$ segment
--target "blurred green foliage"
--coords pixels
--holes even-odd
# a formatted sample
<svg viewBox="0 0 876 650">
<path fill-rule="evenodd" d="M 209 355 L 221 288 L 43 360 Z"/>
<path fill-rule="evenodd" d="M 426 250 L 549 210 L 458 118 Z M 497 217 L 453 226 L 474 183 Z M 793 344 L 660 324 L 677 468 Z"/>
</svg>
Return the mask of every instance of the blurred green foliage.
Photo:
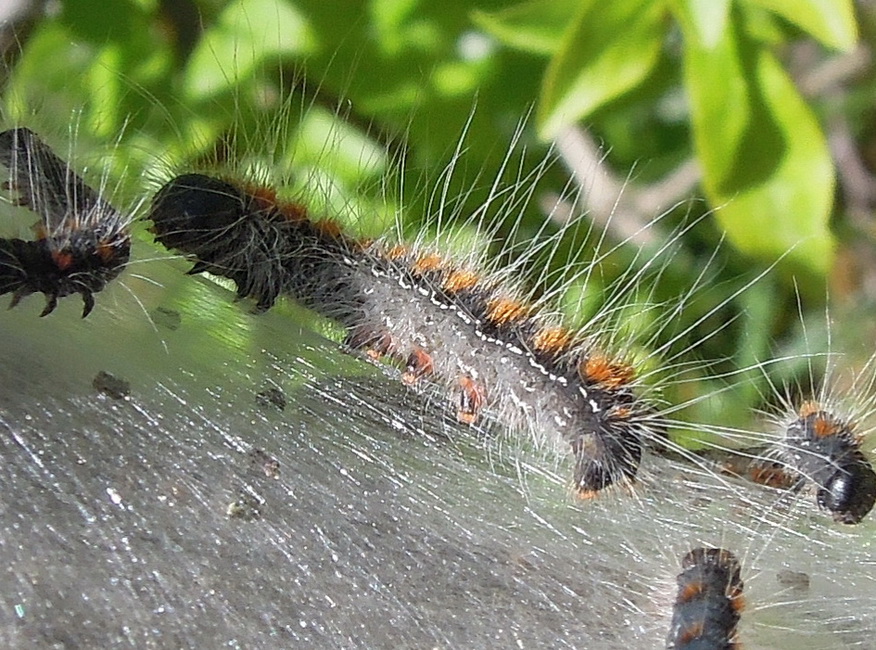
<svg viewBox="0 0 876 650">
<path fill-rule="evenodd" d="M 675 348 L 686 351 L 692 341 L 707 339 L 693 354 L 722 360 L 711 371 L 729 371 L 770 357 L 774 336 L 797 319 L 794 278 L 818 299 L 832 262 L 835 173 L 818 115 L 791 80 L 781 56 L 789 44 L 808 37 L 831 51 L 852 49 L 858 36 L 851 0 L 533 0 L 509 3 L 496 0 L 348 0 L 66 0 L 57 14 L 41 18 L 26 39 L 2 94 L 6 122 L 24 122 L 60 143 L 73 124 L 76 147 L 121 180 L 129 197 L 141 197 L 176 166 L 235 155 L 260 174 L 283 178 L 296 192 L 317 185 L 322 198 L 375 235 L 403 214 L 409 232 L 419 232 L 437 217 L 499 219 L 504 251 L 555 230 L 535 199 L 550 191 L 568 195 L 569 174 L 560 164 L 544 165 L 550 142 L 574 124 L 583 125 L 607 144 L 609 161 L 623 178 L 634 167 L 637 183 L 659 179 L 692 157 L 700 163 L 704 202 L 685 205 L 663 219 L 666 232 L 706 218 L 677 239 L 665 263 L 647 272 L 650 252 L 621 247 L 610 255 L 584 242 L 587 227 L 567 232 L 560 249 L 529 269 L 533 283 L 561 276 L 567 267 L 604 255 L 598 272 L 571 286 L 563 301 L 588 315 L 599 309 L 604 289 L 642 271 L 649 279 L 627 289 L 641 302 L 664 306 L 698 286 L 658 341 L 644 338 L 637 355 L 653 351 L 681 332 Z M 737 423 L 759 399 L 765 381 L 759 369 L 735 376 L 731 389 L 702 406 L 716 411 L 707 418 Z M 702 370 L 691 370 L 672 399 L 699 399 L 717 386 Z M 512 207 L 497 200 L 480 210 L 498 179 L 498 186 L 517 186 Z M 778 269 L 739 296 L 735 294 L 760 271 L 778 260 Z M 651 326 L 662 318 L 640 308 L 632 320 Z M 672 361 L 697 367 L 687 352 Z"/>
</svg>

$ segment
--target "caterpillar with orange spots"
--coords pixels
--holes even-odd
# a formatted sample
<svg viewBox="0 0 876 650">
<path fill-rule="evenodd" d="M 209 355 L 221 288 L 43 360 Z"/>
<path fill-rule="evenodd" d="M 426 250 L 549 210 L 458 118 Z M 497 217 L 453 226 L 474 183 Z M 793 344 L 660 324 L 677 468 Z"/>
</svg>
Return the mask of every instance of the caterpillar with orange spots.
<svg viewBox="0 0 876 650">
<path fill-rule="evenodd" d="M 656 406 L 639 396 L 634 368 L 602 352 L 590 338 L 564 327 L 556 317 L 528 301 L 507 281 L 454 261 L 422 246 L 404 246 L 382 240 L 362 241 L 346 236 L 334 222 L 311 214 L 303 204 L 278 199 L 275 190 L 263 185 L 241 183 L 214 175 L 187 173 L 167 181 L 154 197 L 149 216 L 157 242 L 196 261 L 190 273 L 208 272 L 234 281 L 239 298 L 252 298 L 258 311 L 269 310 L 280 296 L 288 296 L 344 326 L 348 345 L 376 359 L 385 357 L 403 365 L 402 381 L 413 386 L 427 382 L 445 387 L 458 421 L 473 424 L 484 414 L 513 428 L 523 425 L 569 449 L 574 457 L 574 488 L 584 497 L 614 484 L 635 479 L 646 441 L 663 433 Z"/>
<path fill-rule="evenodd" d="M 810 383 L 821 383 L 817 391 L 804 393 L 803 398 L 789 396 L 790 391 L 787 387 L 784 392 L 774 389 L 776 399 L 781 402 L 781 409 L 770 416 L 771 422 L 765 431 L 744 433 L 745 442 L 750 446 L 733 449 L 716 449 L 701 455 L 716 460 L 720 471 L 746 478 L 760 484 L 797 493 L 805 492 L 808 485 L 814 486 L 816 504 L 840 524 L 858 524 L 871 512 L 876 502 L 876 472 L 864 448 L 868 427 L 872 425 L 876 396 L 872 391 L 876 375 L 873 371 L 876 355 L 872 356 L 860 371 L 849 373 L 836 371 L 840 356 L 835 354 L 822 379 L 816 382 L 816 374 L 810 366 Z"/>
<path fill-rule="evenodd" d="M 862 437 L 854 420 L 840 414 L 835 408 L 816 401 L 806 401 L 798 408 L 789 410 L 783 421 L 775 427 L 777 431 L 770 435 L 771 444 L 733 450 L 725 449 L 713 450 L 709 453 L 700 452 L 700 456 L 714 460 L 722 473 L 743 477 L 759 484 L 796 493 L 804 490 L 808 484 L 814 485 L 816 503 L 836 521 L 845 524 L 858 524 L 871 512 L 876 502 L 876 475 L 872 463 L 862 449 Z"/>
<path fill-rule="evenodd" d="M 800 476 L 800 486 L 808 480 L 815 484 L 817 505 L 830 512 L 835 521 L 847 524 L 857 524 L 871 511 L 876 501 L 876 475 L 870 462 L 861 449 L 861 440 L 852 419 L 840 416 L 833 410 L 814 400 L 802 404 L 793 420 L 787 423 L 780 454 L 788 467 Z"/>
<path fill-rule="evenodd" d="M 850 525 L 861 523 L 876 504 L 876 472 L 864 446 L 875 412 L 876 355 L 871 356 L 856 369 L 853 355 L 831 354 L 822 378 L 816 379 L 819 373 L 812 366 L 819 355 L 809 359 L 810 384 L 816 388 L 792 399 L 789 389 L 774 391 L 781 404 L 781 410 L 772 416 L 771 432 L 754 436 L 767 442 L 766 449 L 748 455 L 752 460 L 746 473 L 757 482 L 807 493 L 806 486 L 813 486 L 817 505 L 839 523 Z"/>
<path fill-rule="evenodd" d="M 666 647 L 673 650 L 707 649 L 712 650 L 734 650 L 740 647 L 736 642 L 737 630 L 744 604 L 740 565 L 734 554 L 724 549 L 699 547 L 687 552 L 682 561 L 682 572 L 677 576 L 678 591 L 674 607 L 670 631 Z"/>
<path fill-rule="evenodd" d="M 41 217 L 35 229 L 38 237 L 34 242 L 16 238 L 0 239 L 0 295 L 11 293 L 13 307 L 29 294 L 40 292 L 46 296 L 46 305 L 40 315 L 45 316 L 54 311 L 60 298 L 75 294 L 80 295 L 84 303 L 82 317 L 87 316 L 95 306 L 94 294 L 101 291 L 122 272 L 129 260 L 131 241 L 127 219 L 88 185 L 31 130 L 23 127 L 0 132 L 0 163 L 10 171 L 6 187 L 16 194 L 15 204 L 29 208 Z"/>
</svg>

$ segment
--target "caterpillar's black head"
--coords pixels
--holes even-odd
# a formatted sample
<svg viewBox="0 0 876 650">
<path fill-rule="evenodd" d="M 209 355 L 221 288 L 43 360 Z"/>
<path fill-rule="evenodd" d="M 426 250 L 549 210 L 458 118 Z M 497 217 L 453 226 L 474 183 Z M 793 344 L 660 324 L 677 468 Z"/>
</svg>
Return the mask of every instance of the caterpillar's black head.
<svg viewBox="0 0 876 650">
<path fill-rule="evenodd" d="M 860 451 L 856 450 L 840 462 L 835 472 L 817 489 L 817 504 L 830 512 L 836 522 L 848 524 L 857 524 L 870 512 L 876 502 L 876 474 L 871 465 Z"/>
<path fill-rule="evenodd" d="M 25 241 L 18 239 L 0 239 L 0 295 L 12 292 L 13 298 L 10 307 L 14 307 L 25 297 L 33 293 L 41 292 L 45 294 L 47 302 L 41 316 L 46 316 L 54 310 L 60 298 L 78 293 L 83 299 L 83 317 L 87 316 L 94 307 L 94 294 L 99 292 L 122 271 L 130 256 L 130 241 L 127 236 L 119 237 L 113 242 L 102 241 L 93 231 L 84 231 L 65 236 L 61 242 L 56 238 L 41 239 L 36 241 Z"/>
<path fill-rule="evenodd" d="M 22 127 L 0 132 L 0 162 L 9 172 L 4 187 L 12 193 L 14 203 L 29 209 L 41 217 L 36 227 L 38 240 L 0 239 L 0 294 L 13 293 L 12 307 L 29 294 L 41 292 L 46 296 L 47 304 L 41 315 L 45 316 L 54 310 L 59 299 L 69 295 L 79 294 L 84 301 L 83 317 L 87 316 L 94 306 L 94 295 L 120 274 L 129 260 L 131 243 L 126 221 L 98 192 L 89 186 L 32 131 Z"/>
<path fill-rule="evenodd" d="M 152 230 L 157 241 L 166 247 L 197 256 L 203 260 L 205 251 L 220 244 L 226 232 L 240 222 L 246 212 L 245 198 L 241 191 L 223 180 L 200 174 L 191 173 L 176 177 L 163 186 L 153 200 L 149 218 L 154 224 Z"/>
</svg>

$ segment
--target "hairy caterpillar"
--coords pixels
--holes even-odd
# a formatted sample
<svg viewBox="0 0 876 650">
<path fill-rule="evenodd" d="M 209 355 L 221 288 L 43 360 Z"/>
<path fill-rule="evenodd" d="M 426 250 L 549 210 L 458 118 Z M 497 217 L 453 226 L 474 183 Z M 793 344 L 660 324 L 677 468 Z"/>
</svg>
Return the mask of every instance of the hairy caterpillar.
<svg viewBox="0 0 876 650">
<path fill-rule="evenodd" d="M 90 187 L 32 131 L 26 128 L 15 128 L 0 133 L 0 162 L 10 171 L 7 187 L 17 193 L 16 203 L 40 215 L 41 221 L 36 227 L 37 240 L 0 239 L 0 295 L 12 292 L 12 307 L 30 293 L 41 292 L 46 295 L 46 305 L 40 315 L 45 316 L 54 311 L 60 298 L 79 293 L 84 303 L 82 317 L 88 316 L 94 306 L 94 294 L 102 290 L 121 273 L 129 259 L 131 242 L 127 219 Z"/>
<path fill-rule="evenodd" d="M 486 412 L 512 429 L 536 432 L 539 445 L 571 450 L 576 457 L 575 486 L 583 494 L 590 494 L 616 482 L 635 478 L 646 442 L 662 437 L 667 422 L 647 381 L 652 378 L 655 362 L 666 350 L 661 341 L 652 344 L 645 362 L 623 326 L 605 327 L 600 322 L 582 333 L 556 316 L 557 300 L 541 299 L 536 292 L 518 290 L 515 279 L 520 241 L 503 250 L 506 269 L 497 267 L 492 272 L 464 262 L 442 250 L 436 258 L 430 246 L 409 245 L 407 249 L 393 249 L 396 243 L 384 238 L 367 246 L 360 240 L 330 233 L 333 227 L 322 218 L 334 216 L 302 201 L 288 201 L 275 198 L 272 191 L 283 186 L 265 182 L 265 175 L 258 172 L 241 181 L 241 168 L 247 165 L 239 153 L 216 142 L 215 158 L 226 159 L 233 175 L 204 174 L 190 193 L 202 196 L 212 191 L 210 183 L 229 184 L 218 192 L 243 204 L 246 215 L 265 215 L 253 229 L 218 227 L 241 247 L 238 253 L 227 249 L 203 250 L 198 223 L 168 224 L 162 236 L 170 243 L 179 224 L 197 233 L 178 250 L 187 254 L 208 257 L 199 268 L 230 276 L 241 294 L 254 296 L 262 309 L 273 303 L 278 293 L 290 293 L 302 302 L 307 302 L 303 294 L 318 284 L 312 277 L 304 283 L 307 263 L 290 284 L 310 283 L 309 288 L 282 286 L 290 273 L 285 255 L 297 249 L 295 242 L 282 242 L 290 228 L 278 224 L 286 205 L 293 213 L 304 204 L 315 225 L 326 223 L 326 230 L 307 235 L 323 257 L 357 262 L 332 271 L 352 273 L 362 280 L 373 270 L 385 275 L 378 281 L 390 291 L 384 303 L 403 308 L 406 299 L 422 290 L 427 293 L 417 298 L 427 310 L 434 307 L 448 315 L 436 329 L 444 328 L 445 333 L 429 340 L 429 331 L 419 331 L 402 322 L 404 314 L 393 312 L 381 313 L 377 300 L 369 307 L 373 322 L 336 312 L 351 311 L 358 296 L 365 295 L 362 285 L 338 296 L 334 305 L 316 298 L 326 312 L 347 328 L 348 342 L 355 347 L 368 348 L 373 356 L 391 356 L 404 367 L 404 379 L 409 383 L 424 383 L 431 374 L 451 395 L 452 409 L 462 421 L 473 421 Z M 259 50 L 285 34 L 260 19 L 274 10 L 281 12 L 280 3 L 264 3 L 265 14 L 243 3 L 228 9 L 229 24 L 259 38 L 242 41 L 238 51 L 232 42 L 230 48 L 241 55 L 242 68 L 236 67 L 237 57 L 221 61 L 226 67 L 206 85 L 187 85 L 198 99 L 207 101 L 193 109 L 197 125 L 212 124 L 214 106 L 229 98 L 213 91 L 230 89 L 230 101 L 235 120 L 228 129 L 233 133 L 250 113 L 256 113 L 271 102 L 237 89 L 238 77 L 246 81 L 261 60 L 246 49 Z M 270 159 L 277 142 L 295 131 L 294 119 L 246 135 L 249 155 L 262 147 Z M 159 158 L 169 149 L 186 150 L 185 137 L 194 130 L 178 124 L 173 127 L 180 138 L 160 140 Z M 625 276 L 629 286 L 643 287 L 647 302 L 649 289 L 643 276 L 634 271 Z M 519 228 L 513 221 L 514 205 L 500 209 L 507 230 Z M 621 300 L 607 305 L 603 313 L 619 315 L 623 308 L 638 311 Z M 598 278 L 602 270 L 597 262 L 575 279 Z M 199 55 L 220 54 L 209 50 L 216 44 L 204 33 Z M 226 126 L 219 126 L 209 137 L 227 142 Z M 472 217 L 473 224 L 489 223 L 493 216 L 485 212 Z M 284 78 L 265 95 L 278 91 L 282 103 L 285 93 Z M 563 257 L 559 247 L 545 247 L 545 257 Z M 558 296 L 557 283 L 545 282 L 550 299 Z M 169 201 L 181 200 L 169 186 L 161 196 Z M 358 119 L 382 119 L 365 107 Z M 138 144 L 151 153 L 157 149 L 146 137 Z M 262 264 L 258 272 L 243 271 L 239 260 L 248 260 L 251 270 Z M 200 150 L 191 158 L 203 160 L 214 154 Z M 296 118 L 297 109 L 286 107 L 285 117 Z M 694 264 L 694 285 L 704 279 Z M 176 116 L 172 106 L 163 107 L 172 122 Z M 406 331 L 394 333 L 381 318 Z M 585 224 L 569 225 L 567 231 L 592 227 Z M 326 104 L 324 96 L 313 101 L 318 109 Z M 659 262 L 650 266 L 656 276 L 662 272 Z M 203 63 L 205 56 L 194 56 L 189 63 Z M 412 292 L 402 298 L 403 288 L 398 277 Z M 457 349 L 443 345 L 451 340 L 461 344 Z M 144 86 L 142 94 L 149 97 L 154 87 Z M 329 90 L 345 94 L 344 84 Z M 667 324 L 676 315 L 665 309 Z M 420 306 L 413 302 L 409 305 L 412 315 Z M 461 337 L 454 331 L 460 327 L 468 332 Z M 445 210 L 444 191 L 438 209 Z M 540 278 L 552 280 L 550 269 Z M 689 290 L 686 276 L 682 292 Z M 216 84 L 220 77 L 231 83 Z M 653 253 L 649 250 L 640 254 L 645 258 Z M 460 47 L 472 38 L 460 39 Z M 684 196 L 678 194 L 668 204 Z"/>
<path fill-rule="evenodd" d="M 811 381 L 822 387 L 798 392 L 794 397 L 774 389 L 775 396 L 781 403 L 779 410 L 768 415 L 767 431 L 736 433 L 746 446 L 736 449 L 715 449 L 700 454 L 715 461 L 722 471 L 744 477 L 758 483 L 793 492 L 803 492 L 811 483 L 817 505 L 839 523 L 858 524 L 869 514 L 876 502 L 876 475 L 871 461 L 863 448 L 873 410 L 872 373 L 873 356 L 860 372 L 855 373 L 850 382 L 843 383 L 835 369 L 840 360 L 835 357 L 821 382 L 816 381 L 810 366 Z"/>
<path fill-rule="evenodd" d="M 855 424 L 850 420 L 837 415 L 816 402 L 806 402 L 800 407 L 797 418 L 787 424 L 782 448 L 782 456 L 791 470 L 815 484 L 817 504 L 831 513 L 835 520 L 847 524 L 857 524 L 871 511 L 876 500 L 876 476 L 871 463 L 861 451 L 861 441 L 855 430 Z"/>
<path fill-rule="evenodd" d="M 817 505 L 831 514 L 835 521 L 846 524 L 859 524 L 876 504 L 876 475 L 872 463 L 862 448 L 873 412 L 873 389 L 875 356 L 871 356 L 861 369 L 845 376 L 836 369 L 839 360 L 832 360 L 820 385 L 808 398 L 797 402 L 785 397 L 782 414 L 774 417 L 775 440 L 766 457 L 778 459 L 784 466 L 799 490 L 809 483 L 814 486 Z"/>
<path fill-rule="evenodd" d="M 714 650 L 732 650 L 738 647 L 736 643 L 736 630 L 744 604 L 742 594 L 744 586 L 740 574 L 740 565 L 734 554 L 724 549 L 699 547 L 688 552 L 682 560 L 682 570 L 677 579 L 678 589 L 667 647 L 676 650 L 707 648 Z"/>
<path fill-rule="evenodd" d="M 277 200 L 275 189 L 240 185 L 212 176 L 186 173 L 167 182 L 155 196 L 149 217 L 158 241 L 197 260 L 191 274 L 205 271 L 234 280 L 239 297 L 254 297 L 259 310 L 269 309 L 280 295 L 288 295 L 345 326 L 348 344 L 378 357 L 389 356 L 403 364 L 406 384 L 434 378 L 450 388 L 458 420 L 473 424 L 485 409 L 512 423 L 528 419 L 531 427 L 564 440 L 575 456 L 574 486 L 582 493 L 591 493 L 636 475 L 645 440 L 661 435 L 654 408 L 637 397 L 633 367 L 607 356 L 588 340 L 542 315 L 508 284 L 486 276 L 477 268 L 456 264 L 432 251 L 375 241 L 360 242 L 345 236 L 331 220 L 313 219 L 306 205 Z"/>
</svg>

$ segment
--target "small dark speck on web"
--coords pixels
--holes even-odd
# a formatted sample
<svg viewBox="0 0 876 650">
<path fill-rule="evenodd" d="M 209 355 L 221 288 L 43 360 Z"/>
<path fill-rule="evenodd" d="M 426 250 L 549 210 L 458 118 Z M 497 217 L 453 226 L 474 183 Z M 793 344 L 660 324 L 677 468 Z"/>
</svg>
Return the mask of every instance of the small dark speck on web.
<svg viewBox="0 0 876 650">
<path fill-rule="evenodd" d="M 103 371 L 99 371 L 93 380 L 92 385 L 95 390 L 117 400 L 128 399 L 131 392 L 130 383 L 107 372 Z"/>
<path fill-rule="evenodd" d="M 280 462 L 276 459 L 264 451 L 256 448 L 250 452 L 250 456 L 253 466 L 260 468 L 266 477 L 271 478 L 278 478 L 280 473 Z"/>
<path fill-rule="evenodd" d="M 284 393 L 278 388 L 273 387 L 263 390 L 256 393 L 256 402 L 259 407 L 264 408 L 274 407 L 278 410 L 283 411 L 286 406 L 286 399 Z"/>
<path fill-rule="evenodd" d="M 159 307 L 152 312 L 152 318 L 156 324 L 170 330 L 176 330 L 180 327 L 182 318 L 178 311 L 163 307 Z"/>
<path fill-rule="evenodd" d="M 776 577 L 779 584 L 783 586 L 801 590 L 809 589 L 810 579 L 808 574 L 804 572 L 788 570 L 783 570 L 778 572 Z"/>
<path fill-rule="evenodd" d="M 227 516 L 232 519 L 240 519 L 244 521 L 253 521 L 262 517 L 262 508 L 265 502 L 263 498 L 249 485 L 246 485 L 238 491 L 237 499 L 228 505 L 226 512 Z"/>
</svg>

